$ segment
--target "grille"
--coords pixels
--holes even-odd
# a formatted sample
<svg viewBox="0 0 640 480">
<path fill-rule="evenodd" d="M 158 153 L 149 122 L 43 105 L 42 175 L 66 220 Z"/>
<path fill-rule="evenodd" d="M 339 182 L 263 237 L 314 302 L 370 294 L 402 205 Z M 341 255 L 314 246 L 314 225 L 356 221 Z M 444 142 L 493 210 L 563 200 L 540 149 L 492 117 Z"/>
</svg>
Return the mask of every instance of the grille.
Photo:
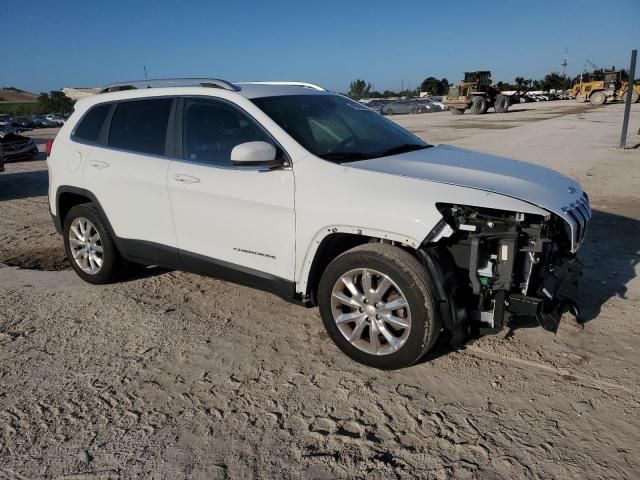
<svg viewBox="0 0 640 480">
<path fill-rule="evenodd" d="M 566 207 L 563 207 L 562 210 L 565 214 L 565 219 L 571 228 L 571 250 L 574 254 L 579 249 L 586 235 L 588 227 L 592 214 L 588 198 L 585 192 L 580 199 Z"/>
</svg>

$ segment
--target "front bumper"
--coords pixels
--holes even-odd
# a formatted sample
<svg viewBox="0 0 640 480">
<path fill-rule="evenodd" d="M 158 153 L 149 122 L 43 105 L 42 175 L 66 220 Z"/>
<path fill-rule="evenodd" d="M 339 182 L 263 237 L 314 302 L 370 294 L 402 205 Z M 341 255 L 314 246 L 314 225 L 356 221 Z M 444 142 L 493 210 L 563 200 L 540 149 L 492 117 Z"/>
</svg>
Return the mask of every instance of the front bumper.
<svg viewBox="0 0 640 480">
<path fill-rule="evenodd" d="M 583 267 L 576 257 L 565 257 L 544 268 L 542 275 L 542 280 L 535 296 L 528 296 L 512 293 L 505 300 L 506 310 L 512 314 L 519 315 L 535 316 L 540 326 L 549 331 L 556 332 L 563 314 L 570 311 L 580 323 L 578 304 L 578 281 L 582 273 Z"/>
</svg>

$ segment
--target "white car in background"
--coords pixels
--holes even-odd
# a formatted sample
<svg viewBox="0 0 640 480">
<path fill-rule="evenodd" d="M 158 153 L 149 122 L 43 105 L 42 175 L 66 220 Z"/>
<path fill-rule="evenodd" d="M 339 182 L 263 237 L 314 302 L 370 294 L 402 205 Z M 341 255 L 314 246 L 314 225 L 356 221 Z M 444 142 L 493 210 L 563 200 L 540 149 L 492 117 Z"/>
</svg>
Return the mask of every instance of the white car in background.
<svg viewBox="0 0 640 480">
<path fill-rule="evenodd" d="M 61 117 L 57 115 L 52 114 L 48 114 L 44 117 L 48 120 L 57 124 L 57 125 L 62 126 L 65 122 L 65 120 Z"/>
<path fill-rule="evenodd" d="M 591 214 L 587 197 L 577 182 L 543 167 L 445 145 L 433 146 L 358 103 L 314 85 L 294 82 L 232 83 L 212 78 L 118 83 L 76 103 L 74 112 L 48 149 L 50 211 L 73 268 L 82 279 L 95 284 L 115 281 L 127 273 L 127 264 L 157 265 L 209 275 L 269 291 L 308 306 L 318 306 L 326 329 L 339 348 L 358 362 L 384 369 L 410 366 L 432 347 L 443 329 L 450 331 L 453 343 L 462 344 L 480 326 L 499 329 L 514 315 L 535 315 L 542 326 L 555 331 L 563 311 L 575 305 L 580 265 L 575 256 L 585 236 Z"/>
</svg>

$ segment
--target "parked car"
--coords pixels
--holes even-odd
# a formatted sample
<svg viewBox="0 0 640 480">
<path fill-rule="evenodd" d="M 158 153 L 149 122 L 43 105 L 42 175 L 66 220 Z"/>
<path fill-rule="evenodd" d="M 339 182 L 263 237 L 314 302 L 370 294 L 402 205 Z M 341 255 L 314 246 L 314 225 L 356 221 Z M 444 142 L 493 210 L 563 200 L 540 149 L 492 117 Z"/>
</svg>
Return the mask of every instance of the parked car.
<svg viewBox="0 0 640 480">
<path fill-rule="evenodd" d="M 13 126 L 22 128 L 23 129 L 33 129 L 34 125 L 30 118 L 23 117 L 12 117 L 11 119 Z"/>
<path fill-rule="evenodd" d="M 383 113 L 382 111 L 384 107 L 388 102 L 378 100 L 374 100 L 366 104 L 367 107 L 373 110 L 377 113 L 381 114 Z"/>
<path fill-rule="evenodd" d="M 329 336 L 350 358 L 378 368 L 398 368 L 413 364 L 433 346 L 443 328 L 449 331 L 455 345 L 466 341 L 472 328 L 483 326 L 501 329 L 510 316 L 531 315 L 545 328 L 555 331 L 563 313 L 575 305 L 580 264 L 576 258 L 591 216 L 588 198 L 576 181 L 544 167 L 446 145 L 431 146 L 405 129 L 351 100 L 318 87 L 297 82 L 233 83 L 212 79 L 188 80 L 184 86 L 165 86 L 160 82 L 118 84 L 77 102 L 74 112 L 52 143 L 47 143 L 51 216 L 73 267 L 79 277 L 92 284 L 112 283 L 125 275 L 128 263 L 163 266 L 213 276 L 263 289 L 309 306 L 317 306 Z"/>
<path fill-rule="evenodd" d="M 3 164 L 9 161 L 26 160 L 32 160 L 38 153 L 38 149 L 33 139 L 17 134 L 12 127 L 0 127 L 0 149 L 2 152 Z"/>
<path fill-rule="evenodd" d="M 382 108 L 382 112 L 384 115 L 407 114 L 412 113 L 410 114 L 427 113 L 427 108 L 419 103 L 414 101 L 406 100 L 399 100 L 387 104 Z"/>
<path fill-rule="evenodd" d="M 426 111 L 425 113 L 429 113 L 437 111 L 440 111 L 430 100 L 422 98 L 413 100 L 415 102 L 425 107 Z"/>
<path fill-rule="evenodd" d="M 434 98 L 431 98 L 430 100 L 433 104 L 434 105 L 442 111 L 444 111 L 449 109 L 449 107 L 440 100 L 437 100 L 435 96 Z"/>
<path fill-rule="evenodd" d="M 32 116 L 31 120 L 35 128 L 54 128 L 58 126 L 59 126 L 57 122 L 50 120 L 43 116 Z"/>
<path fill-rule="evenodd" d="M 58 126 L 64 125 L 65 119 L 58 115 L 52 114 L 48 114 L 44 117 L 49 121 L 53 122 Z"/>
</svg>

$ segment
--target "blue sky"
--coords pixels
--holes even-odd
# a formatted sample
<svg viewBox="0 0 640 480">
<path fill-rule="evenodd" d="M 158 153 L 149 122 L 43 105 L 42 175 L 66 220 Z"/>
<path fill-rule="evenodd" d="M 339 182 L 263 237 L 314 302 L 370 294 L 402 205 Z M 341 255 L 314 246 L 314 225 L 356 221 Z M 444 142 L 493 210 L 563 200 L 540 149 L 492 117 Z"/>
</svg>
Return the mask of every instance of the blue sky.
<svg viewBox="0 0 640 480">
<path fill-rule="evenodd" d="M 578 74 L 587 58 L 600 66 L 628 67 L 630 50 L 640 47 L 640 0 L 554 1 L 517 2 L 513 1 L 364 1 L 182 1 L 100 1 L 2 0 L 0 87 L 12 85 L 35 93 L 70 86 L 100 86 L 111 82 L 143 78 L 143 65 L 147 66 L 150 78 L 182 76 L 209 76 L 233 80 L 303 80 L 319 83 L 333 90 L 346 91 L 350 80 L 361 77 L 373 83 L 377 90 L 400 89 L 402 82 L 414 86 L 429 75 L 459 81 L 463 70 L 491 69 L 494 81 L 512 81 L 515 76 L 538 78 L 559 67 L 567 46 L 570 74 Z"/>
</svg>

